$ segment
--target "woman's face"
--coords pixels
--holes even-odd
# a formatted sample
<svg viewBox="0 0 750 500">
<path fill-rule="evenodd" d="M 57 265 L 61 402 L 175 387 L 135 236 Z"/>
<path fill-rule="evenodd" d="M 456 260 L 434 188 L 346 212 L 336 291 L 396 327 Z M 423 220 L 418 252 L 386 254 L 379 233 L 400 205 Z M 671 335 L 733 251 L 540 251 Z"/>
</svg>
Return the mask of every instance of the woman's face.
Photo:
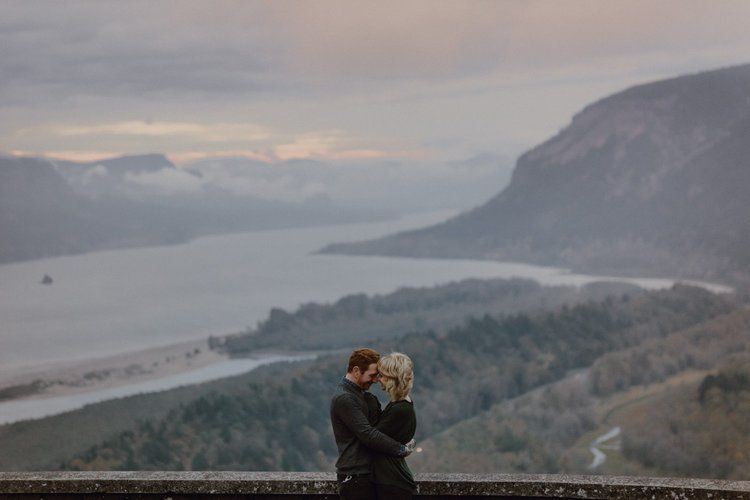
<svg viewBox="0 0 750 500">
<path fill-rule="evenodd" d="M 385 391 L 386 389 L 384 380 L 391 377 L 388 377 L 388 376 L 381 373 L 380 372 L 379 379 L 378 379 L 381 389 L 383 389 Z"/>
</svg>

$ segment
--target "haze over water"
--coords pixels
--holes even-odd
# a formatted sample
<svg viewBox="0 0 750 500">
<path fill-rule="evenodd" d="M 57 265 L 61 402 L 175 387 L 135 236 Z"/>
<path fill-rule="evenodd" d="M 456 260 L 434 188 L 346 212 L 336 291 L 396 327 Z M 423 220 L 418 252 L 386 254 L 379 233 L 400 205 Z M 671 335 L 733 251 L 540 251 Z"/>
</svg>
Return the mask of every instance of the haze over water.
<svg viewBox="0 0 750 500">
<path fill-rule="evenodd" d="M 266 318 L 271 307 L 293 309 L 304 302 L 328 302 L 352 293 L 388 293 L 402 286 L 428 286 L 471 277 L 482 278 L 522 276 L 547 284 L 584 284 L 597 278 L 566 273 L 557 269 L 488 261 L 356 257 L 312 254 L 327 243 L 369 238 L 440 221 L 452 213 L 442 212 L 414 215 L 397 221 L 269 231 L 205 237 L 183 245 L 117 250 L 33 261 L 0 266 L 0 370 L 5 372 L 34 367 L 52 362 L 91 358 L 239 331 Z M 671 280 L 636 280 L 626 280 L 650 287 L 670 286 Z M 54 277 L 52 286 L 38 284 L 44 273 Z"/>
</svg>

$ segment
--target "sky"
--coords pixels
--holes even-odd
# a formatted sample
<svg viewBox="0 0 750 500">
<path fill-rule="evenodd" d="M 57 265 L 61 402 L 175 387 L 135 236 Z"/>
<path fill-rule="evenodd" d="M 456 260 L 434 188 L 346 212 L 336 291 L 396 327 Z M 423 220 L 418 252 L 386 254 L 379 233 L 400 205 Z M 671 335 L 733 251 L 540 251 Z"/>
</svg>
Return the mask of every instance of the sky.
<svg viewBox="0 0 750 500">
<path fill-rule="evenodd" d="M 672 76 L 750 62 L 750 1 L 617 1 L 613 0 L 507 1 L 220 1 L 0 1 L 0 153 L 89 160 L 124 154 L 162 152 L 179 164 L 206 158 L 243 157 L 269 162 L 297 159 L 330 161 L 393 160 L 408 166 L 409 162 L 457 161 L 488 153 L 512 158 L 557 132 L 586 104 L 632 85 Z"/>
</svg>

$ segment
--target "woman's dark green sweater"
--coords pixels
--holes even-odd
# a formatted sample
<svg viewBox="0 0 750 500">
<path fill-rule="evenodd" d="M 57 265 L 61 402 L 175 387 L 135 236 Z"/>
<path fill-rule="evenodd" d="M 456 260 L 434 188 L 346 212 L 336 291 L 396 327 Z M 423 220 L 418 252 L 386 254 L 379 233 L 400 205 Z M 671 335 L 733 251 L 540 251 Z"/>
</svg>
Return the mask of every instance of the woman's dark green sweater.
<svg viewBox="0 0 750 500">
<path fill-rule="evenodd" d="M 413 438 L 416 430 L 416 416 L 412 402 L 405 400 L 390 402 L 383 411 L 376 427 L 377 429 L 400 443 L 405 444 Z M 417 489 L 413 476 L 403 457 L 398 457 L 376 454 L 373 461 L 373 480 L 377 483 L 396 486 L 416 493 Z"/>
</svg>

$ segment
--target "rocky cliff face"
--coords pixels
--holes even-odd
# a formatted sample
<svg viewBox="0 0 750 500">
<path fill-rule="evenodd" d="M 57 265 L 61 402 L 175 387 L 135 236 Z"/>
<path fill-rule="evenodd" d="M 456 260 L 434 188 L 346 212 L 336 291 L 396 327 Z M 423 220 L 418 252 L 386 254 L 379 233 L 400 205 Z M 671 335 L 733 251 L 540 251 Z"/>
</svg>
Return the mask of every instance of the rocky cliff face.
<svg viewBox="0 0 750 500">
<path fill-rule="evenodd" d="M 474 257 L 508 259 L 569 266 L 580 269 L 624 273 L 650 272 L 695 277 L 716 277 L 743 273 L 750 262 L 750 187 L 750 93 L 750 64 L 711 72 L 685 76 L 631 88 L 585 107 L 562 132 L 519 157 L 510 186 L 484 205 L 437 226 L 359 244 L 331 245 L 326 251 L 448 257 Z"/>
</svg>

